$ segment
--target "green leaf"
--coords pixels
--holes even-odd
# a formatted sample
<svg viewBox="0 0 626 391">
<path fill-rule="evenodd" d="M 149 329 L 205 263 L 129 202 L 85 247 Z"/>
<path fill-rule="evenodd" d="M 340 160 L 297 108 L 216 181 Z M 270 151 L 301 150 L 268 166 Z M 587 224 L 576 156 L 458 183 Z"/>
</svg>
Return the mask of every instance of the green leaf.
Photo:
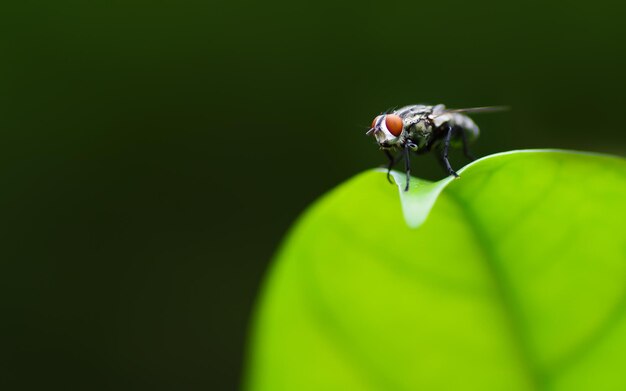
<svg viewBox="0 0 626 391">
<path fill-rule="evenodd" d="M 339 186 L 311 207 L 293 229 L 276 259 L 263 293 L 254 326 L 246 375 L 247 390 L 626 390 L 626 161 L 615 157 L 560 151 L 519 151 L 486 157 L 464 168 L 458 180 L 447 178 L 435 184 L 412 178 L 409 193 L 400 192 L 388 183 L 382 170 L 368 171 Z M 402 189 L 403 174 L 393 173 Z"/>
</svg>

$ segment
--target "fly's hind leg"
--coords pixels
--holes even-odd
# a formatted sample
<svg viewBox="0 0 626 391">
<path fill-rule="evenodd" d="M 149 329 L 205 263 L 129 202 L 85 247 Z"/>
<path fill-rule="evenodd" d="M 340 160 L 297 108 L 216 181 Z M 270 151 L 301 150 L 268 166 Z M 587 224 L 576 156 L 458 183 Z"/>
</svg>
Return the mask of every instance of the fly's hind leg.
<svg viewBox="0 0 626 391">
<path fill-rule="evenodd" d="M 467 130 L 462 128 L 458 130 L 461 132 L 461 137 L 464 155 L 471 161 L 477 160 L 476 159 L 474 155 L 473 155 L 469 149 L 469 143 L 467 137 Z"/>
</svg>

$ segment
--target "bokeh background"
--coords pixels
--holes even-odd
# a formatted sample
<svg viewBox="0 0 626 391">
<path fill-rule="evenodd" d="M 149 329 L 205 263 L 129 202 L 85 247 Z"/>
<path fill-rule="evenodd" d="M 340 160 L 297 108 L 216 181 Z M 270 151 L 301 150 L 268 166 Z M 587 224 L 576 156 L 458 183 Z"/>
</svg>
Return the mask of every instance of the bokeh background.
<svg viewBox="0 0 626 391">
<path fill-rule="evenodd" d="M 510 105 L 511 112 L 476 116 L 483 134 L 474 147 L 477 156 L 517 148 L 556 147 L 622 154 L 626 152 L 624 109 L 626 105 L 626 6 L 618 1 L 385 1 L 170 1 L 20 1 L 0 5 L 0 310 L 0 386 L 5 389 L 121 390 L 125 389 L 178 390 L 237 389 L 240 383 L 247 330 L 259 289 L 272 255 L 292 222 L 318 196 L 357 173 L 384 163 L 384 157 L 364 134 L 373 117 L 388 107 L 413 103 L 445 103 L 450 107 Z M 414 159 L 414 174 L 434 180 L 444 175 L 431 156 Z M 464 160 L 455 154 L 456 167 Z"/>
</svg>

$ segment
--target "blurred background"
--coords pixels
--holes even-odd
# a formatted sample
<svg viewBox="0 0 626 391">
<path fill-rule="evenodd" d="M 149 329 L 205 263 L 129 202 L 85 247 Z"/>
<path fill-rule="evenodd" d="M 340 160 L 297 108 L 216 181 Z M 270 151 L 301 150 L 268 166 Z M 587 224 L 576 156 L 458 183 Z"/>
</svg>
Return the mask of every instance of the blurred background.
<svg viewBox="0 0 626 391">
<path fill-rule="evenodd" d="M 351 176 L 386 162 L 383 155 L 364 133 L 374 116 L 389 107 L 414 103 L 444 103 L 450 107 L 510 105 L 511 112 L 474 116 L 483 133 L 472 149 L 479 156 L 512 149 L 554 147 L 622 154 L 626 151 L 624 112 L 626 105 L 626 31 L 624 2 L 575 0 L 566 2 L 438 1 L 223 1 L 21 1 L 0 5 L 0 266 L 0 385 L 5 389 L 121 390 L 125 389 L 178 390 L 237 389 L 240 383 L 248 325 L 262 280 L 273 254 L 290 225 L 313 200 Z M 445 176 L 431 155 L 414 159 L 413 174 L 434 180 Z M 454 155 L 455 168 L 466 164 L 459 154 Z"/>
</svg>

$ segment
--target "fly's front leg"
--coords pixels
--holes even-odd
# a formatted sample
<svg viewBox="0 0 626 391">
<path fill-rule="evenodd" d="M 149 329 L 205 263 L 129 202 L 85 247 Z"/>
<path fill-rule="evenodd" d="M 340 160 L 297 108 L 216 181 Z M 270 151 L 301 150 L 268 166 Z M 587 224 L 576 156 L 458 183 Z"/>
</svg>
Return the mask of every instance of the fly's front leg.
<svg viewBox="0 0 626 391">
<path fill-rule="evenodd" d="M 392 180 L 391 179 L 390 173 L 393 167 L 396 163 L 395 157 L 393 155 L 389 150 L 385 149 L 383 151 L 389 160 L 387 168 L 388 168 L 387 174 L 387 178 L 389 182 L 389 183 L 393 184 Z"/>
<path fill-rule="evenodd" d="M 446 135 L 444 140 L 444 144 L 442 154 L 442 159 L 447 171 L 451 175 L 455 177 L 460 177 L 452 168 L 448 159 L 448 153 L 451 139 L 454 129 L 451 125 L 447 125 Z"/>
<path fill-rule="evenodd" d="M 392 169 L 396 162 L 395 163 L 395 158 L 392 153 L 389 150 L 385 149 L 383 151 L 386 156 L 387 156 L 388 160 L 388 164 L 387 168 L 388 168 L 387 174 L 387 178 L 389 182 L 389 183 L 393 183 L 391 179 L 390 173 Z"/>
<path fill-rule="evenodd" d="M 389 160 L 387 168 L 388 168 L 387 174 L 387 178 L 389 182 L 393 184 L 392 180 L 391 179 L 390 172 L 396 164 L 402 161 L 404 157 L 404 154 L 402 153 L 396 157 L 388 150 L 387 149 L 383 149 L 383 151 Z"/>
</svg>

